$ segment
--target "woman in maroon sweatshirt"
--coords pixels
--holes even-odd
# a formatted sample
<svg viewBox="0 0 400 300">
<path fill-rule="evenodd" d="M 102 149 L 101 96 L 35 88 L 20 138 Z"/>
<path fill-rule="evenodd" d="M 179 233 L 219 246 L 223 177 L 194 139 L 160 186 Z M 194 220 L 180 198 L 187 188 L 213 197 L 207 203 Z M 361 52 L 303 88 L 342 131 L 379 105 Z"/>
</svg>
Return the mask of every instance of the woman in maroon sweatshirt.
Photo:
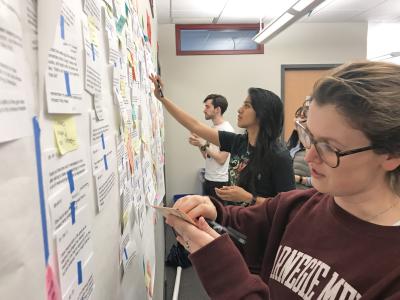
<svg viewBox="0 0 400 300">
<path fill-rule="evenodd" d="M 305 158 L 310 167 L 314 189 L 285 192 L 258 205 L 250 207 L 222 206 L 216 201 L 202 196 L 188 196 L 178 201 L 174 206 L 196 220 L 197 227 L 171 215 L 166 221 L 178 232 L 178 239 L 191 253 L 190 258 L 207 292 L 212 299 L 271 299 L 278 300 L 301 299 L 400 299 L 400 66 L 381 62 L 361 62 L 342 65 L 316 83 L 306 123 L 296 124 L 304 146 L 308 149 Z M 204 218 L 215 220 L 220 224 L 234 228 L 247 236 L 247 243 L 243 246 L 236 246 L 226 234 L 220 235 L 208 226 Z"/>
</svg>

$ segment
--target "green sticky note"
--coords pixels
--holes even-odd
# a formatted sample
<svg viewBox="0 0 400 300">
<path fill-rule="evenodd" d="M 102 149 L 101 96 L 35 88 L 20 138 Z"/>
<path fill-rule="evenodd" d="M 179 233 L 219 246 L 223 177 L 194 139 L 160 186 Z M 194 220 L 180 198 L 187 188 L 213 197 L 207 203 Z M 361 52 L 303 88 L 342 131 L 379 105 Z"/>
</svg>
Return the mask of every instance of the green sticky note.
<svg viewBox="0 0 400 300">
<path fill-rule="evenodd" d="M 124 24 L 125 26 L 126 20 L 126 18 L 125 17 L 121 15 L 119 18 L 119 19 L 116 24 L 116 28 L 119 34 L 120 32 L 121 34 Z"/>
</svg>

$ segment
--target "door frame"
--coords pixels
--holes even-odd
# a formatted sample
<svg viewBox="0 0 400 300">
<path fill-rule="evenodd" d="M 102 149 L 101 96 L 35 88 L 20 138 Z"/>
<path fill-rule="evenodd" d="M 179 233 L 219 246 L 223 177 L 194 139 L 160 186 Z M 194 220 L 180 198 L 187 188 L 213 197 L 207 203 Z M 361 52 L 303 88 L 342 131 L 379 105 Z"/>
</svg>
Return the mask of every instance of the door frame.
<svg viewBox="0 0 400 300">
<path fill-rule="evenodd" d="M 281 100 L 283 104 L 284 107 L 285 105 L 285 71 L 290 70 L 329 70 L 341 65 L 341 63 L 336 63 L 338 64 L 281 64 Z M 284 140 L 285 128 L 285 122 L 282 129 L 281 137 L 283 141 Z M 286 116 L 284 116 L 284 123 L 286 119 Z"/>
<path fill-rule="evenodd" d="M 281 67 L 281 99 L 284 105 L 285 101 L 284 89 L 285 83 L 285 71 L 288 70 L 329 70 L 341 65 L 340 63 L 338 64 L 282 64 Z"/>
</svg>

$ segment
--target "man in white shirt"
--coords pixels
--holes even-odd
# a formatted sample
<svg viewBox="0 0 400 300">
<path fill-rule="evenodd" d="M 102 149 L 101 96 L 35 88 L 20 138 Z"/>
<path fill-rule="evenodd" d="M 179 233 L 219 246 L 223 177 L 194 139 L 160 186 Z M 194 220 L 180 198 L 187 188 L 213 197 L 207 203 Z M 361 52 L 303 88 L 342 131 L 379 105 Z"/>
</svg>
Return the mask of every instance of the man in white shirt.
<svg viewBox="0 0 400 300">
<path fill-rule="evenodd" d="M 218 146 L 211 144 L 194 134 L 192 134 L 189 139 L 189 143 L 195 146 L 199 147 L 201 153 L 205 160 L 205 174 L 204 193 L 205 195 L 217 197 L 215 193 L 215 187 L 221 188 L 220 187 L 229 185 L 228 173 L 229 159 L 230 154 L 228 152 L 220 151 Z M 228 102 L 224 96 L 216 94 L 209 94 L 204 101 L 204 110 L 203 110 L 206 120 L 211 120 L 213 124 L 212 127 L 222 131 L 234 132 L 233 128 L 229 122 L 224 120 L 223 115 L 228 106 Z"/>
</svg>

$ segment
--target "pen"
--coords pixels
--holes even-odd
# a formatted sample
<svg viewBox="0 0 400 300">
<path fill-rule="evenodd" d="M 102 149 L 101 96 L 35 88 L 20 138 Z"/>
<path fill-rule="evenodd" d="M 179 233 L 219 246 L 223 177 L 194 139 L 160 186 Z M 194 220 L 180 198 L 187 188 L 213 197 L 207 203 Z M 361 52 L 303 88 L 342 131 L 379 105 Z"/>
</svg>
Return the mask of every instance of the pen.
<svg viewBox="0 0 400 300">
<path fill-rule="evenodd" d="M 164 96 L 161 88 L 160 82 L 161 81 L 157 80 L 158 90 L 159 88 L 160 95 L 163 99 Z"/>
<path fill-rule="evenodd" d="M 216 231 L 221 234 L 224 233 L 226 233 L 232 238 L 238 242 L 243 245 L 246 244 L 247 238 L 245 235 L 232 228 L 228 226 L 228 227 L 223 226 L 212 220 L 206 219 L 206 221 L 209 225 L 211 227 Z"/>
</svg>

